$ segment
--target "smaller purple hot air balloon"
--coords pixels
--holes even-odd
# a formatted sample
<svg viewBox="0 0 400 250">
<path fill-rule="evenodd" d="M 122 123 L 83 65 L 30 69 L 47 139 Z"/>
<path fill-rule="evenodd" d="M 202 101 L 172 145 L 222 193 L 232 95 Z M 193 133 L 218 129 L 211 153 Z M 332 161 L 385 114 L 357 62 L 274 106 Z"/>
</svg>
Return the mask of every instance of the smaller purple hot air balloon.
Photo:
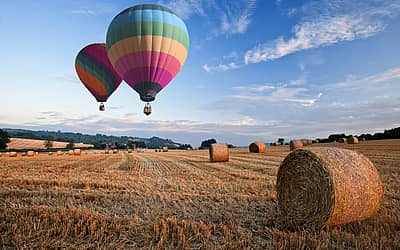
<svg viewBox="0 0 400 250">
<path fill-rule="evenodd" d="M 104 43 L 91 44 L 82 49 L 78 54 L 75 61 L 75 65 L 76 71 L 81 81 L 98 102 L 101 102 L 99 109 L 101 111 L 105 110 L 103 102 L 105 102 L 118 87 L 122 80 L 121 78 L 114 69 L 108 58 L 106 48 Z"/>
</svg>

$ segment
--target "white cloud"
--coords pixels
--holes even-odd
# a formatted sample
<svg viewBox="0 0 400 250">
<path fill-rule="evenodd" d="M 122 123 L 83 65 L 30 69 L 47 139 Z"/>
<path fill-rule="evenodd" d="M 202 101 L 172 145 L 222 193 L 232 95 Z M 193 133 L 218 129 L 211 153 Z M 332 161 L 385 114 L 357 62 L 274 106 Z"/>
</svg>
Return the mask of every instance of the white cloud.
<svg viewBox="0 0 400 250">
<path fill-rule="evenodd" d="M 383 23 L 370 20 L 364 17 L 356 17 L 349 15 L 341 15 L 343 16 L 327 17 L 319 18 L 319 19 L 302 23 L 294 27 L 293 37 L 286 40 L 282 37 L 279 38 L 272 42 L 259 45 L 252 49 L 246 52 L 244 59 L 246 64 L 253 63 L 258 63 L 264 61 L 269 61 L 277 59 L 298 51 L 326 46 L 345 41 L 351 41 L 357 39 L 369 37 L 383 30 L 385 26 Z"/>
<path fill-rule="evenodd" d="M 77 84 L 81 84 L 81 82 L 77 75 L 76 74 L 68 73 L 57 73 L 53 74 L 49 74 L 48 76 L 51 78 L 55 79 L 56 81 L 63 82 L 73 83 Z"/>
<path fill-rule="evenodd" d="M 72 14 L 78 15 L 93 16 L 100 15 L 108 13 L 117 13 L 119 12 L 119 8 L 118 8 L 112 4 L 108 3 L 93 3 L 87 6 L 81 6 L 69 12 Z"/>
<path fill-rule="evenodd" d="M 224 64 L 220 64 L 216 66 L 210 66 L 207 64 L 203 65 L 203 69 L 207 72 L 209 73 L 214 72 L 224 72 L 229 70 L 236 69 L 240 68 L 241 67 L 234 62 L 230 62 L 232 63 Z"/>
<path fill-rule="evenodd" d="M 251 18 L 255 9 L 256 4 L 256 0 L 245 0 L 244 3 L 244 8 L 241 4 L 240 6 L 232 4 L 227 6 L 227 7 L 231 6 L 227 10 L 222 16 L 221 25 L 221 33 L 226 35 L 235 34 L 242 34 L 246 32 L 248 28 L 251 23 Z"/>
<path fill-rule="evenodd" d="M 204 8 L 203 7 L 203 2 L 205 1 L 199 0 L 175 0 L 171 1 L 167 4 L 166 5 L 173 10 L 180 17 L 184 19 L 187 19 L 194 14 L 202 16 L 205 16 Z"/>
<path fill-rule="evenodd" d="M 387 70 L 381 73 L 379 73 L 363 77 L 356 77 L 352 75 L 348 76 L 346 80 L 342 82 L 333 83 L 326 86 L 327 89 L 341 89 L 345 88 L 349 90 L 352 89 L 352 90 L 363 89 L 368 89 L 368 87 L 374 87 L 372 86 L 382 87 L 382 85 L 378 84 L 377 86 L 377 82 L 378 83 L 388 82 L 393 80 L 400 79 L 400 67 L 396 67 Z"/>
</svg>

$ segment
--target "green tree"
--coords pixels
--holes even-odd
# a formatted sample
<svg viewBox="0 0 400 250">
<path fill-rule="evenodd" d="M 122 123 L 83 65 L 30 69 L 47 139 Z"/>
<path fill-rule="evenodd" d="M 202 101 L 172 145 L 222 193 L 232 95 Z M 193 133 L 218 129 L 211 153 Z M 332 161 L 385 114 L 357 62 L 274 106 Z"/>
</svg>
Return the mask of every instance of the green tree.
<svg viewBox="0 0 400 250">
<path fill-rule="evenodd" d="M 9 135 L 5 130 L 4 132 L 1 128 L 0 130 L 0 149 L 6 149 L 7 147 L 7 143 L 11 142 L 10 141 L 10 137 Z"/>
<path fill-rule="evenodd" d="M 46 137 L 44 144 L 44 146 L 47 150 L 53 147 L 53 142 L 54 138 L 51 136 L 47 136 L 49 137 Z"/>
<path fill-rule="evenodd" d="M 75 144 L 74 146 L 74 142 L 70 141 L 66 146 L 66 148 L 70 150 L 74 148 Z"/>
</svg>

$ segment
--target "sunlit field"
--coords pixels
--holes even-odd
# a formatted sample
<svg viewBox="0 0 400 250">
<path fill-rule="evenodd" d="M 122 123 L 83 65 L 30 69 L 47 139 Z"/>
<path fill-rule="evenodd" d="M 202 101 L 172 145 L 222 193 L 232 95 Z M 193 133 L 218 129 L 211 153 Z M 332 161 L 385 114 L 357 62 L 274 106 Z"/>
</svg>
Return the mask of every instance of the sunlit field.
<svg viewBox="0 0 400 250">
<path fill-rule="evenodd" d="M 377 167 L 383 182 L 385 193 L 383 202 L 378 214 L 367 220 L 317 231 L 291 231 L 281 225 L 281 219 L 277 205 L 275 186 L 277 173 L 280 164 L 289 151 L 288 146 L 268 147 L 265 154 L 250 154 L 247 149 L 230 149 L 230 162 L 222 163 L 209 163 L 207 150 L 157 152 L 151 151 L 129 153 L 125 151 L 107 154 L 102 151 L 84 151 L 81 156 L 39 154 L 34 157 L 7 157 L 4 153 L 0 160 L 0 248 L 103 248 L 185 248 L 189 249 L 212 248 L 282 248 L 320 248 L 391 249 L 400 248 L 400 140 L 361 141 L 358 145 L 334 143 L 313 146 L 334 146 L 348 148 L 365 154 Z"/>
</svg>

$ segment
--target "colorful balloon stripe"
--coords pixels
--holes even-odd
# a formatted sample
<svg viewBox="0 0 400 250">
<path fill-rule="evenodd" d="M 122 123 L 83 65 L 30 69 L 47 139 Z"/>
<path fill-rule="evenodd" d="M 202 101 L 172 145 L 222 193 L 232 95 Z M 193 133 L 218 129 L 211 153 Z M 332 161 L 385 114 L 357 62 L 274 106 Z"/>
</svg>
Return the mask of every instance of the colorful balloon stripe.
<svg viewBox="0 0 400 250">
<path fill-rule="evenodd" d="M 134 87 L 136 83 L 145 82 L 154 82 L 158 83 L 164 88 L 173 78 L 173 77 L 170 72 L 166 70 L 158 68 L 152 67 L 143 67 L 139 68 L 134 68 L 125 73 L 123 77 L 125 79 L 136 79 L 133 81 L 127 81 L 128 84 L 132 87 Z M 151 72 L 153 71 L 157 71 L 157 75 L 152 78 L 151 76 Z"/>
<path fill-rule="evenodd" d="M 75 66 L 77 73 L 79 77 L 82 82 L 90 82 L 90 84 L 85 84 L 85 86 L 89 91 L 95 97 L 98 102 L 106 102 L 108 98 L 108 92 L 104 85 L 103 85 L 101 81 L 100 81 L 90 73 L 81 67 L 77 64 L 75 64 Z"/>
<path fill-rule="evenodd" d="M 157 10 L 145 9 L 147 10 L 137 10 L 129 12 L 129 15 L 123 15 L 117 16 L 110 26 L 109 25 L 109 30 L 113 30 L 119 27 L 130 23 L 139 22 L 156 22 L 165 23 L 176 26 L 181 29 L 187 33 L 186 26 L 182 20 L 174 14 L 165 11 Z"/>
<path fill-rule="evenodd" d="M 109 30 L 107 36 L 107 50 L 109 50 L 112 45 L 121 40 L 127 38 L 135 36 L 145 36 L 147 35 L 168 37 L 181 43 L 188 51 L 189 45 L 189 38 L 187 32 L 175 26 L 166 23 L 156 22 L 135 22 L 133 23 L 129 23 L 112 30 Z"/>
<path fill-rule="evenodd" d="M 173 56 L 183 65 L 187 57 L 187 51 L 185 47 L 177 41 L 167 38 L 160 36 L 140 36 L 138 37 L 132 37 L 124 39 L 114 44 L 108 51 L 108 56 L 110 60 L 113 65 L 122 57 L 127 54 L 145 51 L 152 51 L 164 53 Z"/>
<path fill-rule="evenodd" d="M 181 65 L 179 61 L 174 57 L 168 54 L 158 52 L 154 51 L 144 51 L 142 52 L 137 52 L 128 54 L 121 58 L 115 63 L 115 67 L 119 68 L 121 75 L 125 75 L 126 72 L 133 68 L 149 67 L 158 68 L 166 70 L 172 75 L 174 76 L 180 71 Z M 158 70 L 151 72 L 150 76 L 154 77 Z M 165 69 L 161 66 L 167 67 Z"/>
</svg>

